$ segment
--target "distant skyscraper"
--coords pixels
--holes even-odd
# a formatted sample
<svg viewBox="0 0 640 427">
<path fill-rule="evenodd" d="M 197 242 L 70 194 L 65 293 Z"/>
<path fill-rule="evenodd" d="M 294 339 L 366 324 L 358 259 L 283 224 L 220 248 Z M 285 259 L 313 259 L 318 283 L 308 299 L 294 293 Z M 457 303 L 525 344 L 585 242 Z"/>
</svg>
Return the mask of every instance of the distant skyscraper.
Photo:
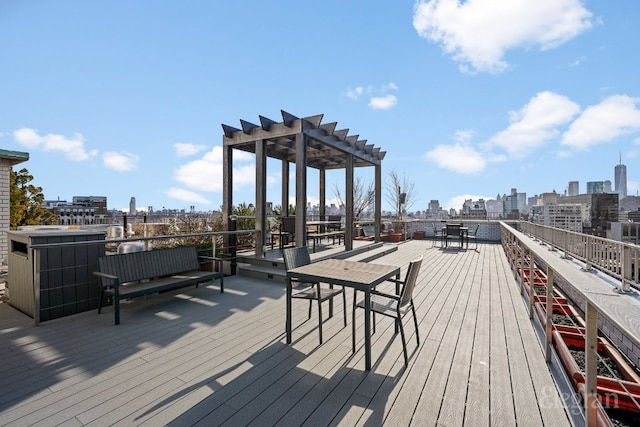
<svg viewBox="0 0 640 427">
<path fill-rule="evenodd" d="M 619 199 L 627 198 L 627 180 L 626 167 L 621 161 L 621 155 L 620 157 L 620 163 L 615 166 L 615 190 L 619 195 Z"/>
<path fill-rule="evenodd" d="M 601 194 L 607 192 L 605 191 L 606 185 L 606 181 L 591 181 L 587 182 L 587 194 Z M 610 186 L 610 180 L 609 182 L 609 188 Z"/>
<path fill-rule="evenodd" d="M 568 185 L 568 191 L 567 195 L 570 196 L 574 196 L 579 194 L 579 181 L 570 181 Z"/>
<path fill-rule="evenodd" d="M 135 197 L 131 197 L 130 202 L 129 211 L 129 215 L 135 216 L 136 214 L 136 201 Z"/>
</svg>

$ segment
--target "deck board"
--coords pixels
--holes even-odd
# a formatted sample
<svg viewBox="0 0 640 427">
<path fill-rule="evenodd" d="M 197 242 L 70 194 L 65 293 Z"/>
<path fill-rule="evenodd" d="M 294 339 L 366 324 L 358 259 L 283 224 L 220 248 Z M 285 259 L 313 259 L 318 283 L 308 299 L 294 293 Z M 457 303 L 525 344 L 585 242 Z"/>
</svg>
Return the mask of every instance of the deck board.
<svg viewBox="0 0 640 427">
<path fill-rule="evenodd" d="M 412 318 L 405 318 L 409 364 L 405 368 L 400 337 L 394 334 L 393 320 L 378 316 L 376 333 L 372 335 L 372 371 L 364 371 L 363 310 L 357 310 L 357 352 L 351 354 L 351 290 L 347 290 L 348 327 L 342 325 L 342 300 L 336 301 L 333 318 L 324 318 L 324 343 L 319 346 L 315 305 L 311 319 L 307 320 L 307 302 L 293 301 L 293 344 L 285 344 L 285 284 L 238 276 L 225 278 L 225 293 L 221 295 L 215 284 L 136 299 L 121 305 L 121 325 L 113 325 L 113 308 L 107 307 L 101 316 L 92 311 L 33 325 L 33 320 L 0 303 L 0 374 L 0 426 L 49 425 L 203 425 L 437 425 L 570 425 L 501 245 L 479 243 L 477 251 L 434 248 L 430 241 L 409 241 L 373 263 L 401 265 L 403 277 L 410 259 L 425 255 L 414 297 L 420 332 L 420 347 L 417 343 Z"/>
</svg>

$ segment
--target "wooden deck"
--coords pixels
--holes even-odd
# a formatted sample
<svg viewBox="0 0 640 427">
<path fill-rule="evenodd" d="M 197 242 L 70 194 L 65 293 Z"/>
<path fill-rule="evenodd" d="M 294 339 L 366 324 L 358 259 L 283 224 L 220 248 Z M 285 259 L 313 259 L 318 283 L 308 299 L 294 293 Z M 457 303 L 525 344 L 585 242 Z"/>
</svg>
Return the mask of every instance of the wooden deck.
<svg viewBox="0 0 640 427">
<path fill-rule="evenodd" d="M 293 301 L 293 345 L 285 345 L 285 285 L 237 276 L 225 278 L 225 294 L 220 294 L 216 286 L 192 288 L 122 303 L 120 326 L 114 326 L 111 306 L 100 315 L 90 312 L 45 322 L 35 328 L 31 319 L 0 303 L 0 426 L 146 425 L 151 426 L 273 425 L 506 426 L 571 426 L 502 248 L 499 244 L 479 244 L 479 250 L 458 251 L 433 248 L 430 241 L 410 241 L 374 263 L 401 265 L 404 272 L 410 259 L 425 254 L 415 297 L 420 327 L 421 346 L 417 347 L 412 322 L 407 322 L 409 367 L 404 366 L 400 336 L 394 336 L 392 320 L 378 317 L 377 330 L 372 337 L 372 371 L 365 371 L 361 332 L 357 352 L 351 353 L 351 326 L 343 327 L 341 298 L 336 301 L 336 316 L 325 321 L 323 345 L 318 345 L 315 306 L 311 321 L 307 321 L 307 303 Z"/>
</svg>

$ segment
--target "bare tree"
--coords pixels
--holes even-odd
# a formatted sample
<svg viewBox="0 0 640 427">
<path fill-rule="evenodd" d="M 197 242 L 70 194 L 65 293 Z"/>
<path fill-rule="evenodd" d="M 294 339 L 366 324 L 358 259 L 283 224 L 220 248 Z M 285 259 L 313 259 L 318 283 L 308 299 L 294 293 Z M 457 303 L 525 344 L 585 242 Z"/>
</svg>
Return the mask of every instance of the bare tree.
<svg viewBox="0 0 640 427">
<path fill-rule="evenodd" d="M 360 219 L 361 214 L 374 204 L 375 195 L 374 186 L 372 182 L 365 183 L 361 177 L 357 176 L 354 178 L 353 189 L 353 210 L 354 220 L 356 221 Z M 341 190 L 336 182 L 334 185 L 334 194 L 340 206 L 346 206 L 345 198 L 343 198 Z"/>
<path fill-rule="evenodd" d="M 403 212 L 414 204 L 415 200 L 415 192 L 414 183 L 403 174 L 401 178 L 395 170 L 391 170 L 389 174 L 389 181 L 388 181 L 385 195 L 387 202 L 391 205 L 395 207 L 396 215 L 397 219 L 401 219 Z"/>
</svg>

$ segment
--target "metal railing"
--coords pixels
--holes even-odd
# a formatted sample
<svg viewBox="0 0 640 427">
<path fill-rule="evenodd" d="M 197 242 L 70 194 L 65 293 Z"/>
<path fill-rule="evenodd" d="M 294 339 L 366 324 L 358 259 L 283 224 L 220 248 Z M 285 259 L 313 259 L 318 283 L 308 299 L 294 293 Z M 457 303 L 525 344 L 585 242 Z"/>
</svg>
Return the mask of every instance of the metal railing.
<svg viewBox="0 0 640 427">
<path fill-rule="evenodd" d="M 585 263 L 585 269 L 590 270 L 594 268 L 620 281 L 620 292 L 630 292 L 630 286 L 640 288 L 640 246 L 599 237 L 565 230 L 547 226 L 521 221 L 519 225 L 521 231 L 536 239 L 540 240 L 557 250 L 563 251 L 565 257 L 573 257 Z"/>
<path fill-rule="evenodd" d="M 623 273 L 628 271 L 625 267 L 625 262 L 630 262 L 629 253 L 633 249 L 630 245 L 605 239 L 528 223 L 520 222 L 521 233 L 505 223 L 501 223 L 501 237 L 508 259 L 512 263 L 514 274 L 520 280 L 521 292 L 528 297 L 530 318 L 533 318 L 534 302 L 533 280 L 535 268 L 534 258 L 543 257 L 545 249 L 538 245 L 527 244 L 521 236 L 525 234 L 533 240 L 542 240 L 553 248 L 565 250 L 565 256 L 569 254 L 613 276 L 624 277 Z M 586 324 L 584 329 L 585 353 L 583 410 L 586 426 L 597 425 L 599 403 L 598 398 L 598 375 L 597 366 L 600 356 L 597 351 L 598 343 L 598 317 L 604 318 L 620 331 L 627 330 L 626 326 L 619 323 L 615 318 L 568 279 L 564 278 L 568 286 L 581 295 L 585 305 Z M 546 265 L 547 286 L 544 304 L 546 314 L 544 350 L 547 362 L 551 362 L 553 335 L 552 319 L 553 311 L 553 285 L 555 276 L 561 276 L 562 264 Z M 529 272 L 529 293 L 525 293 L 524 278 L 526 268 Z M 636 346 L 640 346 L 640 341 L 637 336 L 630 335 L 626 338 Z M 640 404 L 625 387 L 620 385 L 639 409 Z"/>
</svg>

